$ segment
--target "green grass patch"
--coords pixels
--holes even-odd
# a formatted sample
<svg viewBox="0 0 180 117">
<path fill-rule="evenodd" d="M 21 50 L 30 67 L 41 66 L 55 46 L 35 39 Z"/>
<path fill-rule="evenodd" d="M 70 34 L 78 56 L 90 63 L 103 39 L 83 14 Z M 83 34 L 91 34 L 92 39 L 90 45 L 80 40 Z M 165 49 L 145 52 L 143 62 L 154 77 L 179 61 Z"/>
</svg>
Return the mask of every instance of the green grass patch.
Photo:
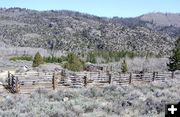
<svg viewBox="0 0 180 117">
<path fill-rule="evenodd" d="M 29 55 L 25 55 L 21 56 L 15 56 L 10 58 L 10 60 L 14 61 L 19 60 L 20 60 L 33 61 L 33 57 Z"/>
</svg>

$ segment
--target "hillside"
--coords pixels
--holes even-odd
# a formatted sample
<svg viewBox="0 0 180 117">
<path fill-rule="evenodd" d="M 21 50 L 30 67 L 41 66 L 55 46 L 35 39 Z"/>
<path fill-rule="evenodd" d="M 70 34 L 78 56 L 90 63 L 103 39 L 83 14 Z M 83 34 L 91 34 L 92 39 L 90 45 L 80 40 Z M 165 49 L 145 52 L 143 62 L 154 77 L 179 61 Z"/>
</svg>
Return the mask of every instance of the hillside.
<svg viewBox="0 0 180 117">
<path fill-rule="evenodd" d="M 149 23 L 146 23 L 146 26 L 151 29 L 154 30 L 158 31 L 159 32 L 165 33 L 173 37 L 175 37 L 180 36 L 180 13 L 147 13 L 149 14 L 145 14 L 139 17 L 139 18 L 141 21 L 145 21 Z"/>
<path fill-rule="evenodd" d="M 142 15 L 140 18 L 141 20 L 146 21 L 152 22 L 157 25 L 162 26 L 169 26 L 180 27 L 180 13 L 174 14 L 176 13 L 172 14 L 174 13 L 164 13 L 166 14 L 162 13 L 147 13 L 149 14 Z"/>
<path fill-rule="evenodd" d="M 12 8 L 6 9 L 2 8 L 4 9 L 0 9 L 0 44 L 4 45 L 26 47 L 32 47 L 49 48 L 53 46 L 57 49 L 61 50 L 77 52 L 82 52 L 99 49 L 102 50 L 117 51 L 121 50 L 138 51 L 150 51 L 154 53 L 169 54 L 169 51 L 172 49 L 174 41 L 178 35 L 177 35 L 180 31 L 178 27 L 171 26 L 170 28 L 162 29 L 166 27 L 164 26 L 160 27 L 156 25 L 148 20 L 144 20 L 142 17 L 130 18 L 117 18 L 119 17 L 109 18 L 99 17 L 87 14 L 76 12 L 62 10 L 64 11 L 39 11 L 17 8 Z M 177 28 L 178 30 L 174 29 Z"/>
</svg>

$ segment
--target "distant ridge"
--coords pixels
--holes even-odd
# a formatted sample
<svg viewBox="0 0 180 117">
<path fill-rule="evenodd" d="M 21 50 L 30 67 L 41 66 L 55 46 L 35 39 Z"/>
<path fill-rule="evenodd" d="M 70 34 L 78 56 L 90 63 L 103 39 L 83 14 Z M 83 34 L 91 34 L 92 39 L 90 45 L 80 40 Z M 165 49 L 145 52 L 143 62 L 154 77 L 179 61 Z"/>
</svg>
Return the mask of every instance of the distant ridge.
<svg viewBox="0 0 180 117">
<path fill-rule="evenodd" d="M 140 19 L 144 21 L 148 21 L 152 22 L 157 25 L 162 26 L 169 26 L 180 27 L 180 13 L 162 13 L 158 12 L 156 13 L 149 13 L 141 16 Z"/>
<path fill-rule="evenodd" d="M 60 11 L 56 11 L 52 10 L 48 11 L 39 11 L 26 9 L 16 8 L 5 9 L 1 8 L 0 11 L 0 42 L 7 45 L 13 46 L 28 47 L 32 47 L 49 48 L 53 45 L 56 49 L 61 50 L 77 52 L 85 52 L 95 50 L 120 51 L 120 50 L 137 51 L 148 52 L 146 51 L 152 52 L 156 54 L 169 54 L 169 53 L 173 46 L 173 43 L 180 33 L 179 22 L 179 14 L 167 15 L 159 13 L 152 13 L 133 18 L 120 18 L 116 17 L 112 18 L 107 18 L 76 12 L 64 10 Z M 158 22 L 161 18 L 164 22 Z M 174 25 L 173 23 L 178 24 Z"/>
</svg>

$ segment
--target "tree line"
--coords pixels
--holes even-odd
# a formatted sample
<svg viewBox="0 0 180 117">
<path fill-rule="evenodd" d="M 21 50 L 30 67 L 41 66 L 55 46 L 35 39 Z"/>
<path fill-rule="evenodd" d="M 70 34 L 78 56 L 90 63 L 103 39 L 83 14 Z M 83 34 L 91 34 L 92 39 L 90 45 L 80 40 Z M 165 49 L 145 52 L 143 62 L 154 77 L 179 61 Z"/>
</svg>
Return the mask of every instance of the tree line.
<svg viewBox="0 0 180 117">
<path fill-rule="evenodd" d="M 37 67 L 41 64 L 46 63 L 57 63 L 61 64 L 64 68 L 74 71 L 79 71 L 83 70 L 85 66 L 85 62 L 95 63 L 97 62 L 97 58 L 100 57 L 104 59 L 106 63 L 116 61 L 116 62 L 125 57 L 133 58 L 137 56 L 145 56 L 141 53 L 125 51 L 114 52 L 112 51 L 94 51 L 86 54 L 86 56 L 83 54 L 82 53 L 81 57 L 73 53 L 70 53 L 66 56 L 57 57 L 50 55 L 52 56 L 46 57 L 42 57 L 42 55 L 38 52 L 36 53 L 34 57 L 33 57 L 29 55 L 17 56 L 10 58 L 10 60 L 14 60 L 14 61 L 18 60 L 22 60 L 33 61 L 32 67 Z M 176 70 L 180 70 L 180 39 L 179 37 L 175 43 L 175 47 L 172 51 L 172 53 L 170 57 L 169 58 L 169 63 L 167 64 L 168 68 L 168 70 L 172 72 L 172 76 Z M 124 73 L 128 72 L 128 66 L 125 59 L 124 59 L 121 65 L 121 69 L 122 73 Z M 150 53 L 145 55 L 147 56 L 145 57 L 151 56 L 149 57 L 154 56 Z M 86 58 L 85 60 L 81 59 L 83 58 Z"/>
</svg>

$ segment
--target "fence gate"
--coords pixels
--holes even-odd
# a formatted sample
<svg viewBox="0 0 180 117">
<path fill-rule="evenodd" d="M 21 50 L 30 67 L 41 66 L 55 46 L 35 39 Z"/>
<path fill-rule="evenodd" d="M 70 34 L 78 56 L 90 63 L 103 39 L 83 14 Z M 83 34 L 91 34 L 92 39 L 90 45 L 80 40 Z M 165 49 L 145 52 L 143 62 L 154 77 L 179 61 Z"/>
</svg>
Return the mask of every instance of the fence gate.
<svg viewBox="0 0 180 117">
<path fill-rule="evenodd" d="M 19 85 L 20 87 L 18 77 L 15 77 L 13 74 L 9 73 L 8 74 L 8 78 L 7 83 L 8 81 L 8 87 L 7 87 L 11 93 L 18 93 L 19 91 Z"/>
</svg>

